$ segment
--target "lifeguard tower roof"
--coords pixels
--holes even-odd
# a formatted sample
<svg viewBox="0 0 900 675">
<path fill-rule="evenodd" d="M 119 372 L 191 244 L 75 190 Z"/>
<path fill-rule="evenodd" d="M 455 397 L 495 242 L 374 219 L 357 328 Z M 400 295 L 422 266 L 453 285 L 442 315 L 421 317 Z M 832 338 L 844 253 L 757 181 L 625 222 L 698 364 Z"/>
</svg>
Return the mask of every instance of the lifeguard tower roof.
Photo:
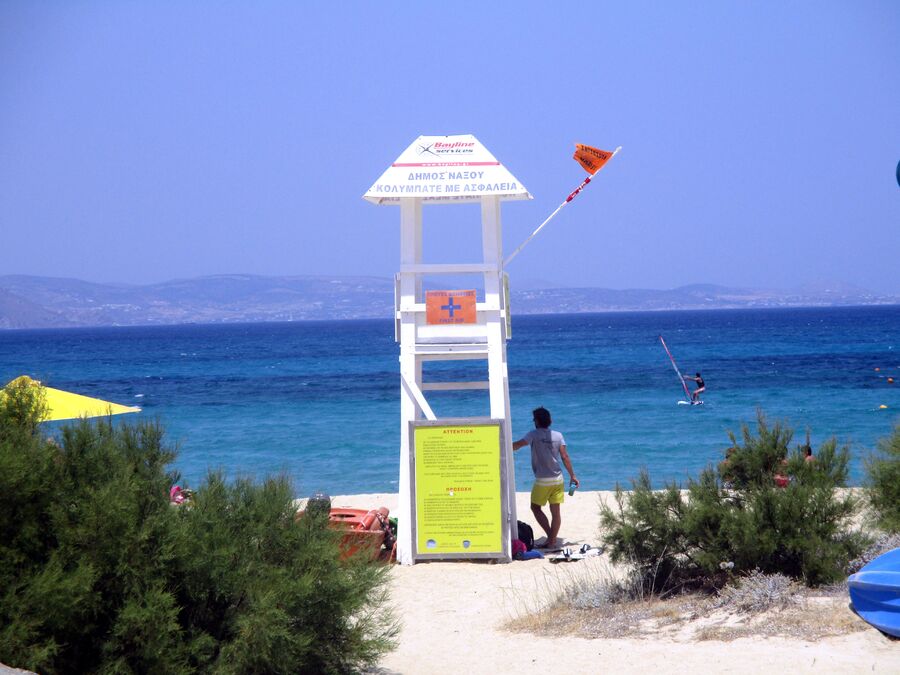
<svg viewBox="0 0 900 675">
<path fill-rule="evenodd" d="M 375 204 L 398 204 L 402 198 L 420 198 L 427 203 L 448 203 L 475 202 L 486 196 L 499 196 L 501 200 L 521 200 L 533 198 L 526 189 L 472 134 L 443 136 L 419 136 L 387 169 L 362 197 Z"/>
</svg>

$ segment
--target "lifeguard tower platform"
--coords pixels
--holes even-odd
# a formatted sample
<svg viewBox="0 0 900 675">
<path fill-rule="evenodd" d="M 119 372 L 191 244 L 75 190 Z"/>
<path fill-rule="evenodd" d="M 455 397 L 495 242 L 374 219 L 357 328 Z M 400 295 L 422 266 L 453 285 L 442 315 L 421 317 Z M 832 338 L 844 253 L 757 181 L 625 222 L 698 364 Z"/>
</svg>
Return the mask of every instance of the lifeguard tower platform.
<svg viewBox="0 0 900 675">
<path fill-rule="evenodd" d="M 395 336 L 400 345 L 400 454 L 397 560 L 403 565 L 429 559 L 482 558 L 509 561 L 517 527 L 506 342 L 510 335 L 508 284 L 503 267 L 501 201 L 532 199 L 525 187 L 472 135 L 420 136 L 398 157 L 363 196 L 374 204 L 400 206 L 400 269 L 396 279 L 395 308 Z M 423 260 L 423 206 L 445 206 L 466 203 L 480 203 L 482 261 L 458 263 L 428 263 Z M 435 391 L 488 390 L 489 406 L 480 417 L 441 417 Z M 423 365 L 426 361 L 463 361 L 474 376 L 463 381 L 423 381 Z M 484 291 L 472 288 L 431 290 L 422 281 L 435 278 L 455 279 L 477 275 Z"/>
</svg>

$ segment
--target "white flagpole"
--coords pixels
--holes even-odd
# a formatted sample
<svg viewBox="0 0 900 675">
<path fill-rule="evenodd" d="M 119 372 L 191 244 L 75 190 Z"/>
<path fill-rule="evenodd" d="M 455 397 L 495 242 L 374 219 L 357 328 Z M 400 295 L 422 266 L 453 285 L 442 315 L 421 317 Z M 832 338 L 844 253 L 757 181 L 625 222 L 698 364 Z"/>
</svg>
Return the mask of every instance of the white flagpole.
<svg viewBox="0 0 900 675">
<path fill-rule="evenodd" d="M 504 260 L 504 267 L 508 266 L 510 262 L 541 230 L 561 209 L 571 201 L 588 185 L 599 170 L 586 178 L 575 190 L 571 192 L 565 200 L 539 225 L 537 229 Z M 604 165 L 614 157 L 621 148 L 619 145 Z"/>
</svg>

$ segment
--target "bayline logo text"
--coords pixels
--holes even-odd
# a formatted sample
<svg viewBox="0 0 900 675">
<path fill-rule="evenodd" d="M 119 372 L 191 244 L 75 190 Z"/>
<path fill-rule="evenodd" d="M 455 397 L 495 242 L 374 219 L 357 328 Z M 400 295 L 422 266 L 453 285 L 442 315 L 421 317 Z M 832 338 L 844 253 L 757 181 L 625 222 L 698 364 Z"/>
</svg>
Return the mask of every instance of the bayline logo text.
<svg viewBox="0 0 900 675">
<path fill-rule="evenodd" d="M 431 154 L 437 156 L 452 154 L 454 155 L 467 154 L 473 154 L 476 143 L 470 142 L 457 141 L 449 143 L 437 141 L 429 145 L 420 145 L 417 150 L 419 155 L 426 154 Z"/>
</svg>

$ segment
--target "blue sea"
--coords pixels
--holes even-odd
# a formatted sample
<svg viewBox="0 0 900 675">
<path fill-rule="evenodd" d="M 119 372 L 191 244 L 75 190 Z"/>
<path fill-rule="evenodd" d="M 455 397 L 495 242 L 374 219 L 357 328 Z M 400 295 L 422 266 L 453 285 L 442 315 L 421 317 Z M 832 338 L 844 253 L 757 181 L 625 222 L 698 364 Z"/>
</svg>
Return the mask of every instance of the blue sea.
<svg viewBox="0 0 900 675">
<path fill-rule="evenodd" d="M 900 421 L 900 307 L 733 310 L 515 316 L 508 352 L 513 430 L 517 438 L 531 427 L 531 410 L 541 404 L 552 411 L 555 428 L 564 433 L 582 489 L 610 489 L 618 482 L 626 486 L 642 467 L 648 467 L 655 486 L 669 480 L 682 481 L 721 459 L 731 431 L 739 434 L 742 424 L 754 425 L 758 410 L 795 428 L 795 443 L 803 442 L 808 430 L 814 447 L 832 436 L 852 449 L 851 483 L 863 482 L 862 458 Z M 230 477 L 289 473 L 300 496 L 320 490 L 332 494 L 396 491 L 398 482 L 399 444 L 399 350 L 390 320 L 0 331 L 0 381 L 26 373 L 50 386 L 144 408 L 142 414 L 117 417 L 116 423 L 129 423 L 138 418 L 160 419 L 179 454 L 174 466 L 184 483 L 197 487 L 211 469 L 222 470 Z M 433 392 L 429 399 L 439 417 L 487 415 L 487 392 L 476 392 Z M 707 387 L 702 406 L 676 405 L 685 396 L 657 336 L 663 335 L 684 374 L 701 371 Z M 426 380 L 487 379 L 485 362 L 426 363 Z M 527 451 L 516 456 L 517 489 L 529 490 L 531 475 Z"/>
</svg>

